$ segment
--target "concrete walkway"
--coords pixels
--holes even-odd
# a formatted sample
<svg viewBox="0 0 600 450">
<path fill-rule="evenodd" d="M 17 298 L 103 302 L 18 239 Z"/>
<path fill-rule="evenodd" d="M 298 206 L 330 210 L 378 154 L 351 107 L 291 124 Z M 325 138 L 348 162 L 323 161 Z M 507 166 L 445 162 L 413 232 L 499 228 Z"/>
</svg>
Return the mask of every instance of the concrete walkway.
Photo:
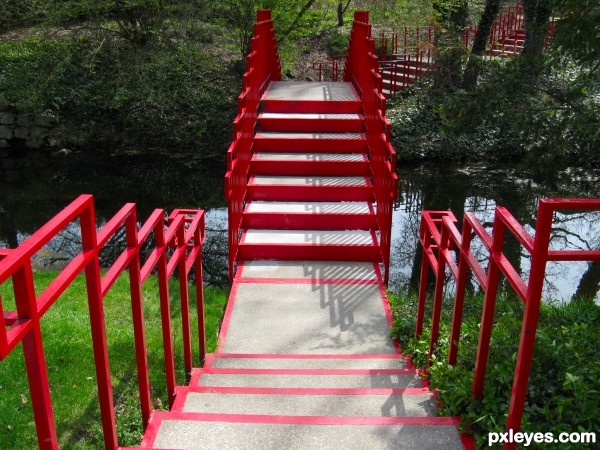
<svg viewBox="0 0 600 450">
<path fill-rule="evenodd" d="M 351 83 L 275 83 L 271 84 L 262 99 L 259 129 L 255 134 L 237 257 L 238 263 L 216 353 L 208 357 L 204 368 L 194 370 L 189 386 L 179 390 L 171 411 L 155 413 L 141 446 L 167 449 L 436 449 L 451 450 L 463 448 L 456 418 L 436 417 L 435 397 L 424 385 L 414 368 L 404 360 L 390 337 L 391 315 L 379 267 L 382 255 L 362 105 Z"/>
</svg>

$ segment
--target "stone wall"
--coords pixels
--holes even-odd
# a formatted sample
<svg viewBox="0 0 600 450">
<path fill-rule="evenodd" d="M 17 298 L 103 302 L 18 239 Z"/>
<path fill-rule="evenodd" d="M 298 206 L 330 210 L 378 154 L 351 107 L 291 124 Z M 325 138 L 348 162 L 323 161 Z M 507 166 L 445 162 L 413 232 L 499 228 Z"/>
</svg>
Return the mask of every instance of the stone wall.
<svg viewBox="0 0 600 450">
<path fill-rule="evenodd" d="M 15 181 L 36 176 L 50 165 L 52 152 L 57 150 L 61 144 L 59 136 L 57 120 L 49 114 L 40 114 L 33 117 L 20 113 L 17 109 L 0 101 L 0 181 Z"/>
</svg>

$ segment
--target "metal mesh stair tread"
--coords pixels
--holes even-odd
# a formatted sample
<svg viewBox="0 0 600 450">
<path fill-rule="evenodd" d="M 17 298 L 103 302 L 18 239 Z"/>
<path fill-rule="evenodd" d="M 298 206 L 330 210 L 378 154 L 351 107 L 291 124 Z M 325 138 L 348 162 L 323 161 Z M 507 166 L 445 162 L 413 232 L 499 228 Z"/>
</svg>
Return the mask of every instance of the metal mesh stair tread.
<svg viewBox="0 0 600 450">
<path fill-rule="evenodd" d="M 299 82 L 279 81 L 277 82 L 272 82 L 262 98 L 262 100 L 277 100 L 322 101 L 340 102 L 341 101 L 361 101 L 350 83 L 342 82 Z"/>
<path fill-rule="evenodd" d="M 279 139 L 302 140 L 365 140 L 367 136 L 363 133 L 351 132 L 342 133 L 328 132 L 257 132 L 255 135 L 255 139 Z"/>
</svg>

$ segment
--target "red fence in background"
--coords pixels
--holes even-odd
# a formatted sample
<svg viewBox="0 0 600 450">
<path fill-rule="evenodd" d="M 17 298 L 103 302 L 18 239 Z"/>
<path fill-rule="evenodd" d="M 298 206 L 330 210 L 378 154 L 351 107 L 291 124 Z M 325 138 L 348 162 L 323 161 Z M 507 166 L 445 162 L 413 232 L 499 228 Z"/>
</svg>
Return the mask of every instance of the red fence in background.
<svg viewBox="0 0 600 450">
<path fill-rule="evenodd" d="M 202 243 L 204 239 L 204 212 L 196 210 L 174 210 L 169 217 L 167 230 L 163 210 L 156 209 L 139 229 L 135 204 L 127 204 L 97 232 L 93 196 L 83 194 L 15 249 L 0 249 L 0 285 L 11 279 L 14 289 L 16 311 L 4 311 L 0 297 L 0 360 L 5 358 L 22 342 L 39 445 L 41 449 L 57 449 L 58 445 L 40 325 L 40 320 L 81 272 L 85 273 L 96 375 L 105 447 L 111 449 L 118 449 L 117 436 L 103 300 L 120 275 L 127 270 L 129 275 L 141 415 L 146 428 L 152 410 L 145 333 L 142 285 L 155 269 L 158 275 L 165 369 L 169 402 L 173 402 L 176 386 L 170 308 L 169 280 L 175 271 L 179 272 L 185 370 L 189 374 L 192 368 L 192 351 L 189 308 L 188 277 L 193 267 L 196 279 L 196 296 L 198 311 L 198 335 L 201 361 L 205 355 L 204 309 L 202 283 Z M 31 258 L 63 229 L 76 220 L 81 224 L 82 250 L 60 273 L 44 291 L 36 296 Z M 124 227 L 126 235 L 126 248 L 103 276 L 100 271 L 99 253 L 109 240 Z M 142 265 L 139 251 L 145 243 L 153 245 L 150 254 Z"/>
<path fill-rule="evenodd" d="M 505 277 L 525 306 L 506 429 L 517 432 L 520 428 L 534 346 L 546 266 L 549 261 L 600 261 L 600 251 L 568 250 L 550 250 L 549 246 L 554 214 L 558 211 L 581 211 L 600 210 L 600 199 L 541 199 L 539 205 L 535 236 L 531 236 L 521 224 L 503 207 L 496 208 L 491 236 L 473 213 L 465 213 L 462 228 L 462 233 L 458 231 L 456 218 L 451 211 L 423 211 L 420 229 L 420 238 L 423 254 L 418 305 L 416 331 L 417 337 L 423 332 L 428 275 L 431 268 L 435 276 L 430 347 L 430 356 L 438 341 L 446 268 L 456 283 L 448 359 L 448 364 L 456 365 L 464 301 L 469 268 L 485 293 L 472 392 L 474 398 L 482 398 L 497 293 L 501 273 Z M 525 282 L 503 253 L 504 240 L 506 231 L 510 232 L 531 256 L 529 280 Z M 489 262 L 485 271 L 471 250 L 471 241 L 476 235 L 489 253 Z M 514 448 L 507 444 L 504 448 Z"/>
<path fill-rule="evenodd" d="M 281 81 L 281 70 L 270 10 L 257 10 L 257 22 L 254 25 L 254 34 L 251 40 L 250 53 L 247 58 L 247 69 L 243 77 L 242 92 L 238 98 L 238 114 L 234 121 L 234 131 L 233 140 L 227 152 L 227 171 L 225 177 L 225 195 L 228 206 L 229 242 L 229 277 L 233 279 L 240 236 L 241 224 L 247 185 L 254 133 L 257 121 L 258 108 L 261 97 L 271 81 Z"/>
<path fill-rule="evenodd" d="M 373 179 L 377 218 L 380 232 L 380 246 L 384 268 L 384 280 L 387 285 L 389 277 L 389 270 L 393 203 L 396 197 L 398 179 L 395 173 L 396 163 L 396 153 L 390 142 L 390 134 L 391 126 L 389 120 L 385 117 L 386 107 L 386 100 L 382 93 L 382 80 L 379 70 L 378 58 L 375 53 L 375 43 L 371 36 L 371 28 L 367 11 L 360 11 L 355 13 L 345 65 L 344 74 L 344 81 L 353 83 L 363 102 L 368 149 Z"/>
</svg>

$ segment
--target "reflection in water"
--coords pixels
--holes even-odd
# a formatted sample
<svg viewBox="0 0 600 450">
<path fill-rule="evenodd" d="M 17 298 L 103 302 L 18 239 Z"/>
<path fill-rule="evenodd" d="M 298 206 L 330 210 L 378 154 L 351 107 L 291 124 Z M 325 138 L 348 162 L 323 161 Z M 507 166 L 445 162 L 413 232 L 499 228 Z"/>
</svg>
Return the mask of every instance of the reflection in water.
<svg viewBox="0 0 600 450">
<path fill-rule="evenodd" d="M 417 250 L 418 233 L 421 213 L 424 209 L 453 211 L 460 225 L 464 211 L 473 212 L 491 234 L 495 206 L 505 206 L 524 225 L 530 234 L 534 234 L 538 199 L 545 197 L 600 197 L 600 186 L 595 178 L 585 177 L 569 180 L 571 184 L 565 184 L 564 179 L 556 181 L 551 185 L 537 184 L 532 180 L 517 176 L 513 170 L 459 169 L 422 166 L 411 170 L 405 170 L 400 173 L 399 195 L 394 210 L 393 223 L 392 264 L 390 282 L 390 288 L 394 291 L 417 290 L 421 260 L 421 252 Z M 547 300 L 570 301 L 574 295 L 600 300 L 600 263 L 568 262 L 568 263 L 548 263 L 544 294 Z M 560 213 L 555 216 L 551 245 L 555 250 L 574 249 L 594 250 L 600 248 L 600 212 L 584 213 L 577 212 L 568 214 Z M 507 235 L 503 251 L 517 271 L 527 280 L 531 259 L 516 239 Z M 471 248 L 485 268 L 488 254 L 479 241 L 475 238 Z"/>
<path fill-rule="evenodd" d="M 69 164 L 59 168 L 53 179 L 45 181 L 35 180 L 19 186 L 0 184 L 0 247 L 14 247 L 81 193 L 95 194 L 99 226 L 104 223 L 126 202 L 135 202 L 138 206 L 138 217 L 143 221 L 157 206 L 169 211 L 177 207 L 207 209 L 207 240 L 204 247 L 204 265 L 206 280 L 212 284 L 227 284 L 227 216 L 222 195 L 223 167 L 211 167 L 199 161 L 166 157 L 162 155 L 122 156 L 90 161 L 87 154 L 85 161 L 70 160 Z M 538 199 L 544 197 L 600 197 L 600 184 L 593 174 L 570 171 L 558 172 L 552 181 L 537 182 L 510 169 L 490 169 L 478 167 L 457 168 L 424 166 L 401 169 L 398 199 L 393 214 L 392 262 L 390 288 L 394 291 L 414 289 L 418 283 L 421 253 L 416 249 L 421 210 L 453 210 L 460 224 L 464 210 L 474 212 L 490 231 L 495 206 L 504 206 L 533 234 Z M 599 298 L 600 263 L 549 263 L 545 291 L 546 298 L 569 300 L 575 294 Z M 600 215 L 596 213 L 557 214 L 552 243 L 554 249 L 600 249 Z M 60 267 L 64 262 L 64 255 L 76 254 L 80 246 L 78 227 L 74 225 L 40 255 L 39 266 Z M 516 239 L 507 238 L 503 252 L 526 280 L 529 267 L 529 258 Z M 105 250 L 105 265 L 124 248 L 124 243 L 116 239 Z M 472 247 L 480 261 L 485 261 L 488 255 L 475 239 Z"/>
</svg>

